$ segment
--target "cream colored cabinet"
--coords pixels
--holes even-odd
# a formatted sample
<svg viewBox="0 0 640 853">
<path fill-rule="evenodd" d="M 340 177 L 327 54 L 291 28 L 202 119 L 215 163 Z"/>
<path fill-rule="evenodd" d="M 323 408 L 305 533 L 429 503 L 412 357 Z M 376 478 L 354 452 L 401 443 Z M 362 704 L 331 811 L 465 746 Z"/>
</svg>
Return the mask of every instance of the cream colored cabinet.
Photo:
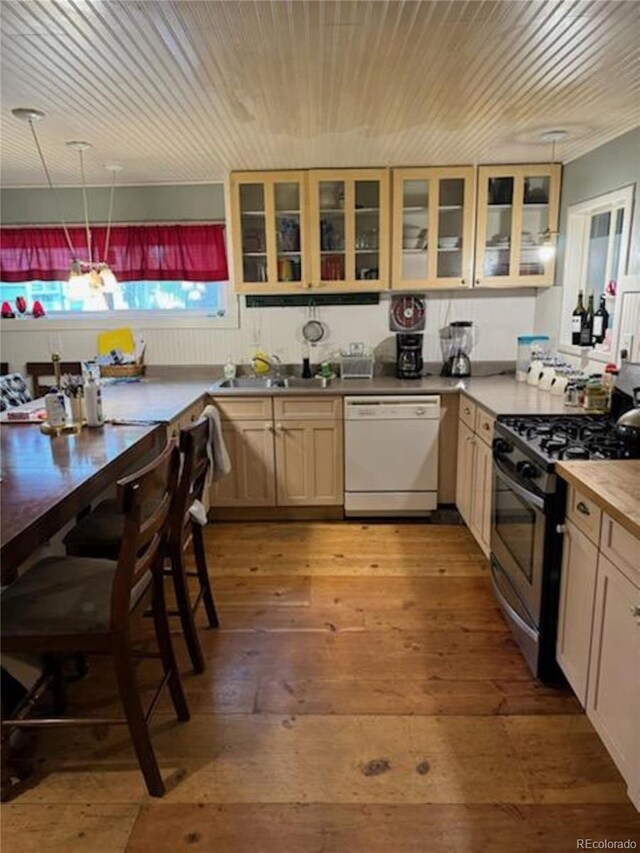
<svg viewBox="0 0 640 853">
<path fill-rule="evenodd" d="M 254 294 L 300 292 L 310 285 L 310 258 L 308 242 L 309 236 L 307 218 L 307 173 L 303 171 L 284 171 L 280 172 L 248 172 L 231 174 L 228 193 L 229 203 L 228 219 L 231 223 L 230 236 L 233 282 L 237 292 Z"/>
<path fill-rule="evenodd" d="M 586 706 L 587 687 L 598 557 L 597 547 L 568 519 L 565 526 L 562 561 L 557 643 L 557 660 L 582 705 Z"/>
<path fill-rule="evenodd" d="M 473 431 L 460 419 L 458 427 L 458 440 L 456 494 L 456 505 L 465 523 L 470 527 L 471 519 L 471 507 L 473 480 L 474 445 L 475 439 Z"/>
<path fill-rule="evenodd" d="M 640 810 L 640 589 L 602 553 L 599 558 L 589 675 L 587 714 L 628 784 L 630 798 Z"/>
<path fill-rule="evenodd" d="M 356 170 L 313 170 L 309 172 L 311 269 L 311 288 L 327 291 L 345 290 L 367 292 L 387 289 L 389 285 L 389 171 L 385 169 L 360 169 Z"/>
<path fill-rule="evenodd" d="M 478 436 L 474 436 L 470 518 L 469 527 L 486 555 L 489 556 L 490 550 L 491 516 L 493 461 L 491 447 L 483 441 Z"/>
<path fill-rule="evenodd" d="M 342 505 L 344 500 L 343 481 L 343 450 L 342 399 L 335 396 L 218 398 L 215 402 L 221 412 L 223 433 L 232 464 L 231 473 L 211 486 L 211 506 L 222 507 L 311 506 Z"/>
<path fill-rule="evenodd" d="M 341 421 L 323 420 L 298 420 L 292 419 L 275 423 L 276 468 L 277 474 L 276 486 L 277 502 L 278 506 L 309 505 L 342 505 L 344 501 L 343 474 L 343 446 L 342 425 Z"/>
<path fill-rule="evenodd" d="M 537 164 L 531 165 L 479 167 L 478 174 L 475 267 L 475 287 L 549 286 L 554 283 L 555 261 L 555 247 L 558 225 L 561 166 L 557 164 Z"/>
<path fill-rule="evenodd" d="M 588 716 L 626 781 L 630 798 L 640 812 L 640 565 L 638 561 L 640 542 L 632 533 L 600 509 L 594 501 L 572 487 L 567 505 L 563 553 L 557 645 L 557 658 L 574 691 L 585 707 Z"/>
<path fill-rule="evenodd" d="M 475 172 L 474 167 L 442 168 L 401 168 L 393 170 L 392 257 L 392 288 L 402 290 L 416 290 L 471 287 L 473 282 L 473 243 Z"/>
<path fill-rule="evenodd" d="M 228 507 L 259 506 L 274 506 L 276 497 L 275 482 L 275 454 L 273 421 L 270 419 L 265 422 L 255 420 L 223 421 L 222 431 L 231 462 L 231 470 L 230 474 L 213 483 L 210 492 L 210 502 L 212 506 Z"/>
<path fill-rule="evenodd" d="M 493 430 L 493 418 L 485 411 L 461 394 L 459 402 L 457 475 L 456 486 L 456 505 L 461 515 L 487 557 L 490 553 L 491 519 L 493 483 L 493 461 L 491 445 Z"/>
</svg>

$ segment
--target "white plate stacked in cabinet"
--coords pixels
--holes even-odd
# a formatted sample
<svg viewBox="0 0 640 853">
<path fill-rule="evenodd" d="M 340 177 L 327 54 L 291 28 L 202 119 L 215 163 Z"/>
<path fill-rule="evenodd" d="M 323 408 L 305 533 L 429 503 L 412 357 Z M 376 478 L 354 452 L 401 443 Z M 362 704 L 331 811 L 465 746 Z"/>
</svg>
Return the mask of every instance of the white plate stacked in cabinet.
<svg viewBox="0 0 640 853">
<path fill-rule="evenodd" d="M 557 645 L 557 659 L 569 682 L 628 785 L 628 795 L 640 811 L 640 541 L 576 488 L 570 485 L 568 492 L 566 521 L 563 526 L 564 538 Z"/>
</svg>

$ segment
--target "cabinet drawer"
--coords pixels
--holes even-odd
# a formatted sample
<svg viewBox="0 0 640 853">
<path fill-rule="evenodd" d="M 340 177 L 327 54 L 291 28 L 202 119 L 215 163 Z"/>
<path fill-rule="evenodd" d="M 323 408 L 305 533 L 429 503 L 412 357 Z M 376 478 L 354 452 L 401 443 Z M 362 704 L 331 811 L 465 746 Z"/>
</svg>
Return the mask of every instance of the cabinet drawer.
<svg viewBox="0 0 640 853">
<path fill-rule="evenodd" d="M 238 398 L 222 397 L 214 398 L 214 402 L 221 414 L 222 420 L 268 420 L 272 418 L 272 398 L 265 396 L 263 397 L 246 397 Z"/>
<path fill-rule="evenodd" d="M 475 420 L 475 433 L 486 443 L 491 445 L 493 437 L 494 421 L 494 417 L 480 407 L 477 406 Z"/>
<path fill-rule="evenodd" d="M 609 559 L 616 567 L 622 571 L 633 584 L 640 589 L 640 541 L 604 512 L 602 520 L 602 530 L 600 544 L 601 553 Z"/>
<path fill-rule="evenodd" d="M 465 395 L 461 394 L 459 402 L 459 418 L 473 430 L 475 429 L 476 405 L 468 399 Z"/>
<path fill-rule="evenodd" d="M 602 512 L 596 504 L 573 486 L 569 488 L 567 503 L 567 518 L 571 520 L 592 542 L 598 545 L 600 537 L 600 528 Z"/>
<path fill-rule="evenodd" d="M 289 419 L 317 420 L 328 419 L 342 419 L 342 399 L 338 397 L 327 397 L 318 395 L 309 397 L 291 397 L 283 396 L 274 398 L 274 417 L 275 421 Z"/>
</svg>

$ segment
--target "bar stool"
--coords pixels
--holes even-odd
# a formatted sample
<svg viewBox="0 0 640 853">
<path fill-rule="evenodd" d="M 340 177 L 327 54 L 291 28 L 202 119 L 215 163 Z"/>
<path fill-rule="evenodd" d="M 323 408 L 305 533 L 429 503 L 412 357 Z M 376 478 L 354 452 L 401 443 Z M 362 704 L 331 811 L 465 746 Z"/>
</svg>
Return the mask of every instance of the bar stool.
<svg viewBox="0 0 640 853">
<path fill-rule="evenodd" d="M 209 627 L 218 627 L 219 623 L 208 574 L 202 527 L 192 519 L 189 509 L 195 500 L 202 500 L 209 464 L 207 449 L 209 440 L 209 420 L 205 418 L 180 430 L 179 444 L 182 455 L 182 469 L 172 512 L 166 553 L 165 574 L 171 575 L 178 609 L 168 613 L 180 617 L 183 632 L 193 669 L 197 674 L 204 671 L 205 663 L 195 623 L 195 613 L 203 601 Z M 119 547 L 123 529 L 124 520 L 113 500 L 106 500 L 100 504 L 71 530 L 64 539 L 67 555 L 112 559 Z M 184 554 L 192 542 L 195 561 L 195 571 L 186 571 Z M 188 583 L 190 576 L 198 579 L 199 591 L 192 603 Z M 153 511 L 153 505 L 145 506 L 145 512 Z"/>
<path fill-rule="evenodd" d="M 3 652 L 35 652 L 44 657 L 72 653 L 110 655 L 113 661 L 124 718 L 65 718 L 29 719 L 32 706 L 46 690 L 51 677 L 47 669 L 27 697 L 12 714 L 12 719 L 2 719 L 3 742 L 15 727 L 126 724 L 149 792 L 153 796 L 161 797 L 165 790 L 148 729 L 148 723 L 164 686 L 168 685 L 178 721 L 187 721 L 190 717 L 174 655 L 165 604 L 162 566 L 179 475 L 179 452 L 173 441 L 155 460 L 138 472 L 120 481 L 117 486 L 118 504 L 122 514 L 122 540 L 117 561 L 81 557 L 48 557 L 36 563 L 7 588 L 0 600 L 2 618 L 1 637 Z M 152 612 L 163 677 L 147 710 L 143 709 L 136 673 L 136 661 L 141 658 L 158 658 L 158 654 L 133 646 L 133 631 L 149 606 Z"/>
</svg>

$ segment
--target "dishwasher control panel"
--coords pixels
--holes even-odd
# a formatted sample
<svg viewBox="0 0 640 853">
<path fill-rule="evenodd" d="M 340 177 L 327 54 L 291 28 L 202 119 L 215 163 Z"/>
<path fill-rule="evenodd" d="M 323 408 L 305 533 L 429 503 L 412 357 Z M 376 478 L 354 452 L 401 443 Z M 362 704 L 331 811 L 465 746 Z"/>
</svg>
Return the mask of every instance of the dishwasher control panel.
<svg viewBox="0 0 640 853">
<path fill-rule="evenodd" d="M 344 403 L 344 420 L 403 420 L 426 419 L 438 419 L 440 415 L 440 397 L 436 395 L 395 395 L 391 396 L 368 396 L 346 397 Z"/>
</svg>

